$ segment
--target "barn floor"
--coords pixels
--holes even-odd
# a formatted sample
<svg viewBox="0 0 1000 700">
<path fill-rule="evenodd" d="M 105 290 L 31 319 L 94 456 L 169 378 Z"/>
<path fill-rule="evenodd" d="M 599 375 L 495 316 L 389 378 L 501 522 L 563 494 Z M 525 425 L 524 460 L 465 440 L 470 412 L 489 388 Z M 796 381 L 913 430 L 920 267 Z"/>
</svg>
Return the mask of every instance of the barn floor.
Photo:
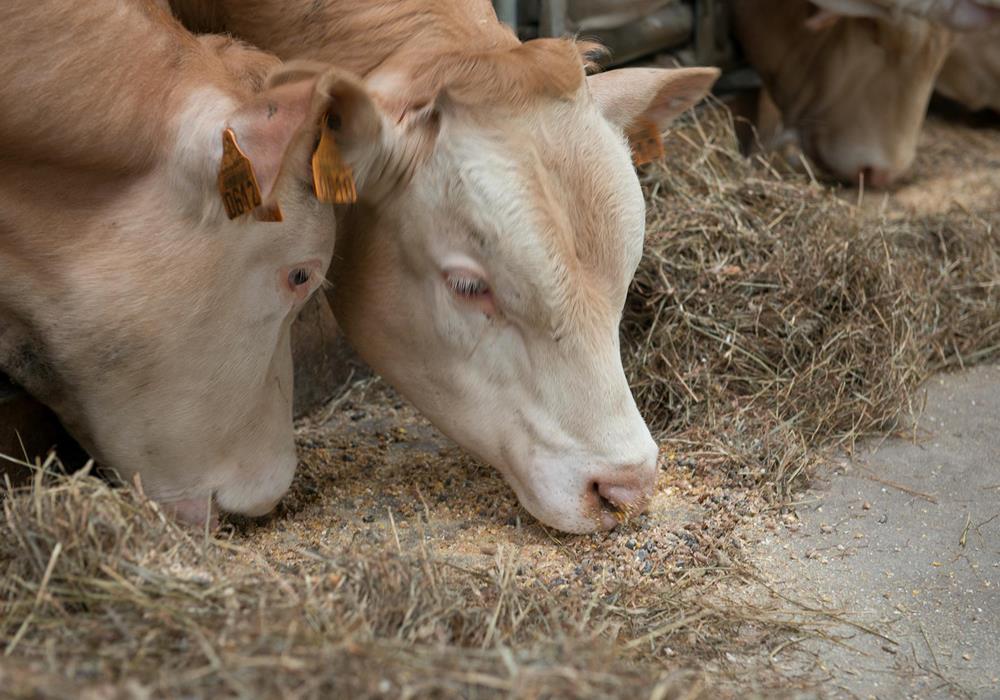
<svg viewBox="0 0 1000 700">
<path fill-rule="evenodd" d="M 797 653 L 789 653 L 781 663 L 793 668 L 796 662 L 819 669 L 826 678 L 822 686 L 833 694 L 862 697 L 1000 697 L 1000 476 L 1000 366 L 984 366 L 930 380 L 926 408 L 909 435 L 870 445 L 822 470 L 813 489 L 801 495 L 796 518 L 756 545 L 752 558 L 769 588 L 816 608 L 844 615 L 845 622 L 828 630 L 830 637 L 801 640 Z"/>
<path fill-rule="evenodd" d="M 783 503 L 758 475 L 734 473 L 725 455 L 677 438 L 662 441 L 660 485 L 649 512 L 608 533 L 575 537 L 545 529 L 526 514 L 498 475 L 464 454 L 378 379 L 361 378 L 296 427 L 301 464 L 291 491 L 271 516 L 258 521 L 231 521 L 214 537 L 184 534 L 131 493 L 82 480 L 5 501 L 0 557 L 13 573 L 0 583 L 0 601 L 15 622 L 0 621 L 0 696 L 76 698 L 217 697 L 754 697 L 994 697 L 1000 693 L 997 637 L 1000 633 L 1000 430 L 1000 367 L 983 367 L 929 381 L 927 406 L 913 430 L 802 469 L 812 474 L 811 487 Z M 890 195 L 866 193 L 861 203 L 866 213 L 891 217 L 988 208 L 1000 200 L 1000 131 L 930 120 L 913 175 Z"/>
<path fill-rule="evenodd" d="M 780 664 L 787 670 L 811 667 L 822 680 L 823 694 L 840 697 L 1000 697 L 1000 486 L 1000 366 L 984 366 L 934 378 L 926 385 L 926 406 L 908 434 L 861 446 L 853 456 L 844 456 L 819 469 L 814 488 L 800 495 L 795 518 L 756 545 L 752 558 L 767 584 L 765 596 L 773 589 L 818 609 L 846 615 L 847 622 L 829 630 L 830 639 L 815 637 L 789 643 L 802 645 L 800 656 L 790 654 Z M 981 208 L 984 202 L 1000 203 L 1000 133 L 995 128 L 969 130 L 932 118 L 923 133 L 920 155 L 913 173 L 891 196 L 869 194 L 863 202 L 864 209 L 894 217 Z"/>
<path fill-rule="evenodd" d="M 985 366 L 933 379 L 928 385 L 927 406 L 910 434 L 865 446 L 818 469 L 813 487 L 799 496 L 794 515 L 747 518 L 765 505 L 742 493 L 741 514 L 725 520 L 734 537 L 747 543 L 747 555 L 759 581 L 722 582 L 703 591 L 724 606 L 744 601 L 762 610 L 792 607 L 813 633 L 769 641 L 763 656 L 757 648 L 761 632 L 749 626 L 746 646 L 738 644 L 708 665 L 765 694 L 788 683 L 806 697 L 997 697 L 1000 689 L 1000 471 L 1000 366 Z M 629 582 L 662 575 L 692 553 L 680 538 L 712 517 L 702 503 L 714 489 L 689 477 L 665 455 L 662 486 L 649 514 L 636 529 L 584 538 L 568 538 L 535 525 L 496 475 L 471 461 L 383 386 L 344 402 L 332 420 L 300 429 L 310 474 L 281 518 L 247 535 L 272 558 L 284 556 L 292 566 L 303 548 L 329 552 L 351 548 L 359 541 L 430 550 L 433 556 L 469 569 L 488 569 L 497 557 L 512 556 L 549 588 L 584 589 L 597 572 Z"/>
</svg>

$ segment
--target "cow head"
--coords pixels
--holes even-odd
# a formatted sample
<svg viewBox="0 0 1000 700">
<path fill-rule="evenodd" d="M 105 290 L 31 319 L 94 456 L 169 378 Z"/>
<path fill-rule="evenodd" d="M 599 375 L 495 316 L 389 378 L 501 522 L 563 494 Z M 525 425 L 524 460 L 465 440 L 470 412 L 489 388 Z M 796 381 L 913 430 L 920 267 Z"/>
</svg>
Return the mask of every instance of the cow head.
<svg viewBox="0 0 1000 700">
<path fill-rule="evenodd" d="M 839 15 L 802 0 L 738 0 L 732 4 L 742 45 L 782 114 L 785 126 L 798 132 L 805 152 L 821 167 L 845 182 L 857 184 L 862 178 L 867 186 L 885 187 L 907 170 L 914 158 L 917 140 L 935 79 L 950 46 L 951 36 L 946 28 L 906 15 L 883 17 L 877 12 L 865 17 Z"/>
<path fill-rule="evenodd" d="M 627 385 L 620 358 L 618 327 L 627 289 L 644 247 L 644 202 L 624 131 L 644 119 L 658 128 L 703 97 L 717 76 L 716 69 L 613 71 L 586 79 L 578 50 L 571 41 L 541 40 L 510 49 L 382 71 L 370 78 L 367 86 L 383 127 L 383 149 L 358 174 L 370 198 L 339 222 L 338 252 L 331 267 L 332 303 L 346 334 L 358 352 L 449 436 L 503 473 L 522 503 L 539 521 L 575 533 L 613 527 L 622 515 L 643 509 L 655 485 L 657 450 Z"/>
<path fill-rule="evenodd" d="M 164 130 L 164 148 L 139 169 L 119 173 L 110 168 L 75 170 L 62 164 L 9 164 L 0 175 L 9 235 L 0 236 L 0 368 L 54 408 L 76 437 L 102 462 L 128 480 L 139 474 L 145 492 L 188 519 L 203 520 L 213 500 L 224 510 L 256 516 L 269 510 L 288 487 L 296 464 L 291 415 L 292 397 L 290 326 L 299 308 L 323 283 L 332 252 L 335 221 L 332 205 L 319 203 L 312 192 L 309 164 L 324 113 L 349 126 L 354 117 L 349 101 L 339 100 L 351 79 L 301 66 L 274 74 L 267 90 L 242 100 L 210 86 L 183 91 Z M 265 205 L 256 211 L 271 219 L 279 206 L 283 221 L 257 221 L 252 213 L 228 220 L 217 185 L 225 128 L 230 128 L 254 168 Z M 165 118 L 150 109 L 148 119 Z"/>
</svg>

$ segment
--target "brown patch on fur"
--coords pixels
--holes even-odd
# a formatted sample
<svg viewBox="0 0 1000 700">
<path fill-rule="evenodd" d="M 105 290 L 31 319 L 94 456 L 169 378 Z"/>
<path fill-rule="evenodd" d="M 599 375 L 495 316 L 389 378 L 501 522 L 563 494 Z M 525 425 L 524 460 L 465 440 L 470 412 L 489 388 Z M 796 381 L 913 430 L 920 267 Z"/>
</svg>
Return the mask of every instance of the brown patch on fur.
<svg viewBox="0 0 1000 700">
<path fill-rule="evenodd" d="M 362 76 L 368 75 L 394 56 L 421 52 L 438 53 L 452 52 L 469 45 L 489 50 L 518 46 L 518 41 L 512 32 L 498 21 L 489 0 L 324 0 L 171 0 L 172 9 L 187 27 L 195 31 L 229 32 L 255 45 L 274 52 L 283 59 L 306 58 L 327 61 Z"/>
<path fill-rule="evenodd" d="M 364 77 L 391 68 L 407 76 L 405 103 L 410 105 L 431 99 L 444 88 L 450 97 L 461 103 L 490 106 L 510 101 L 518 105 L 535 96 L 562 97 L 580 87 L 585 70 L 594 72 L 605 50 L 594 42 L 553 39 L 536 40 L 521 44 L 508 27 L 499 22 L 488 0 L 445 0 L 428 4 L 425 0 L 292 0 L 171 0 L 172 8 L 189 28 L 200 31 L 226 31 L 273 52 L 284 59 L 312 59 L 326 61 Z"/>
<path fill-rule="evenodd" d="M 219 58 L 228 74 L 235 83 L 254 93 L 263 90 L 268 75 L 282 64 L 280 60 L 275 56 L 229 36 L 217 35 L 203 35 L 198 37 L 199 42 Z"/>
<path fill-rule="evenodd" d="M 176 113 L 194 85 L 210 85 L 234 94 L 252 91 L 277 59 L 232 40 L 218 37 L 197 40 L 159 6 L 150 2 L 59 3 L 51 0 L 36 2 L 7 1 L 0 8 L 0 26 L 4 27 L 5 44 L 0 55 L 0 71 L 4 76 L 0 96 L 5 106 L 0 115 L 0 156 L 92 169 L 134 173 L 150 167 L 170 144 L 172 124 L 162 116 Z M 80 36 L 88 37 L 85 51 L 78 42 Z"/>
<path fill-rule="evenodd" d="M 443 92 L 452 100 L 467 105 L 505 105 L 517 108 L 534 98 L 543 97 L 560 99 L 572 96 L 582 86 L 585 73 L 579 49 L 575 41 L 562 39 L 537 39 L 520 45 L 515 48 L 479 53 L 458 53 L 434 54 L 414 60 L 409 72 L 416 80 L 409 85 L 410 95 L 416 99 L 431 98 Z"/>
</svg>

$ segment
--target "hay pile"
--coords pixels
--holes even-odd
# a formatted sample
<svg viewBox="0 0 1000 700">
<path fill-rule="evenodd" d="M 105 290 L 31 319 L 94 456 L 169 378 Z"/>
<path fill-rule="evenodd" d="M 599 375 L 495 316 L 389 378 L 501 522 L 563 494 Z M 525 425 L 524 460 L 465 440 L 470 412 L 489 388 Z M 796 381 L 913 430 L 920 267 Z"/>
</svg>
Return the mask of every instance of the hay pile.
<svg viewBox="0 0 1000 700">
<path fill-rule="evenodd" d="M 645 176 L 650 212 L 646 252 L 628 300 L 622 331 L 626 367 L 642 411 L 656 433 L 685 450 L 712 451 L 727 460 L 734 474 L 757 478 L 779 499 L 787 496 L 789 483 L 825 447 L 851 447 L 858 438 L 890 432 L 915 398 L 915 387 L 933 371 L 955 368 L 1000 354 L 1000 204 L 986 200 L 982 209 L 921 218 L 865 216 L 834 192 L 803 177 L 779 176 L 769 163 L 740 158 L 725 111 L 705 113 L 692 128 L 674 131 L 667 141 L 668 163 Z"/>
<path fill-rule="evenodd" d="M 617 637 L 654 641 L 669 634 L 681 603 L 673 597 L 663 597 L 655 608 L 638 608 L 627 603 L 634 594 L 612 580 L 599 597 L 574 602 L 536 582 L 525 583 L 515 561 L 502 551 L 488 569 L 473 571 L 431 559 L 426 552 L 405 553 L 389 548 L 328 555 L 308 550 L 302 564 L 277 568 L 255 551 L 224 539 L 204 538 L 178 527 L 153 504 L 131 490 L 113 489 L 84 473 L 64 478 L 39 471 L 31 489 L 5 498 L 0 541 L 0 690 L 3 697 L 145 698 L 152 689 L 161 697 L 476 697 L 510 693 L 525 697 L 594 697 L 621 693 L 670 698 L 689 685 L 685 674 L 665 668 L 651 675 L 621 657 Z"/>
<path fill-rule="evenodd" d="M 337 400 L 335 423 L 300 428 L 298 442 L 304 459 L 292 491 L 272 520 L 230 527 L 213 538 L 180 529 L 133 491 L 110 488 L 87 474 L 59 478 L 42 469 L 31 488 L 3 494 L 0 556 L 0 694 L 16 697 L 499 697 L 699 697 L 725 671 L 745 695 L 745 670 L 729 659 L 760 650 L 767 663 L 786 646 L 787 629 L 804 630 L 787 612 L 723 606 L 714 594 L 721 580 L 733 586 L 750 573 L 741 563 L 739 531 L 762 518 L 764 501 L 784 505 L 795 476 L 806 473 L 823 450 L 893 428 L 927 372 L 994 355 L 1000 342 L 1000 227 L 997 211 L 965 212 L 920 220 L 867 217 L 806 178 L 779 175 L 766 164 L 738 157 L 727 115 L 709 111 L 668 138 L 669 167 L 644 173 L 651 208 L 647 252 L 628 302 L 622 333 L 626 364 L 645 415 L 666 444 L 659 502 L 679 497 L 697 516 L 639 518 L 612 534 L 568 538 L 522 521 L 508 489 L 453 448 L 421 447 L 427 428 L 399 422 L 407 410 L 395 397 Z M 451 541 L 476 537 L 444 517 L 453 507 L 480 521 L 505 523 L 485 556 L 446 556 Z M 381 422 L 372 435 L 362 435 L 366 404 Z"/>
</svg>

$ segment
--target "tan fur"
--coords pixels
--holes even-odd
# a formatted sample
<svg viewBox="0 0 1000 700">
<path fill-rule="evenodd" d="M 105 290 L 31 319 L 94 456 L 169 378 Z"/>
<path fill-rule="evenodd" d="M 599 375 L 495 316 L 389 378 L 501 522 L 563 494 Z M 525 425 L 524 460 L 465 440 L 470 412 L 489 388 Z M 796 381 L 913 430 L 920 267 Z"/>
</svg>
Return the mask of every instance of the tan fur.
<svg viewBox="0 0 1000 700">
<path fill-rule="evenodd" d="M 223 39 L 200 43 L 159 7 L 143 2 L 93 3 L 21 2 L 11 1 L 0 6 L 0 23 L 4 28 L 4 45 L 0 55 L 0 69 L 4 78 L 0 87 L 4 108 L 0 113 L 0 157 L 17 157 L 126 171 L 150 166 L 171 141 L 167 119 L 149 117 L 173 113 L 193 85 L 212 85 L 235 94 L 246 94 L 260 75 L 274 64 L 266 58 L 243 68 L 245 74 L 234 78 L 227 66 L 226 51 L 239 45 Z M 59 91 L 49 88 L 58 79 Z"/>
<path fill-rule="evenodd" d="M 958 35 L 934 86 L 938 92 L 972 110 L 989 109 L 1000 114 L 1000 27 L 991 30 Z"/>
<path fill-rule="evenodd" d="M 836 17 L 810 29 L 809 22 L 818 9 L 806 0 L 733 0 L 737 34 L 749 59 L 760 74 L 767 89 L 781 111 L 786 126 L 799 132 L 806 152 L 823 167 L 848 182 L 856 182 L 865 168 L 878 169 L 888 181 L 902 174 L 914 158 L 917 137 L 934 80 L 951 42 L 949 30 L 906 15 L 890 19 Z"/>
<path fill-rule="evenodd" d="M 497 21 L 490 4 L 484 0 L 424 3 L 413 0 L 379 0 L 276 3 L 270 0 L 173 0 L 174 9 L 187 26 L 204 31 L 227 31 L 276 53 L 283 58 L 310 58 L 328 61 L 363 76 L 392 71 L 405 74 L 407 80 L 398 82 L 409 103 L 432 97 L 446 87 L 450 97 L 468 103 L 517 106 L 518 102 L 534 97 L 571 95 L 582 82 L 581 61 L 588 70 L 595 68 L 592 58 L 603 51 L 595 43 L 548 39 L 521 44 L 506 26 Z"/>
<path fill-rule="evenodd" d="M 200 31 L 226 31 L 271 51 L 284 58 L 310 58 L 332 62 L 363 77 L 402 57 L 420 54 L 452 54 L 473 46 L 478 53 L 516 47 L 519 42 L 508 28 L 498 22 L 488 0 L 446 0 L 431 2 L 424 0 L 294 0 L 287 2 L 268 0 L 172 0 L 171 5 L 187 27 Z"/>
</svg>

